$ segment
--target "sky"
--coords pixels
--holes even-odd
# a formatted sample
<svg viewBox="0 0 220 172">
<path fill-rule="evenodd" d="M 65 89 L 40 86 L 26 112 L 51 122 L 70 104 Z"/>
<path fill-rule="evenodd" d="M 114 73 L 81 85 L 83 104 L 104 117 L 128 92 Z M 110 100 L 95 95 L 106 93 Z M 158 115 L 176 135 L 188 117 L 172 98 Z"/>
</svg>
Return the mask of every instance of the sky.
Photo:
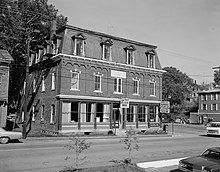
<svg viewBox="0 0 220 172">
<path fill-rule="evenodd" d="M 162 67 L 168 67 L 173 66 L 193 79 L 197 81 L 198 84 L 205 83 L 209 83 L 213 82 L 213 67 L 220 66 L 220 0 L 48 0 L 48 4 L 53 4 L 60 14 L 61 14 L 68 18 L 68 24 L 90 30 L 108 34 L 157 46 L 157 53 Z"/>
</svg>

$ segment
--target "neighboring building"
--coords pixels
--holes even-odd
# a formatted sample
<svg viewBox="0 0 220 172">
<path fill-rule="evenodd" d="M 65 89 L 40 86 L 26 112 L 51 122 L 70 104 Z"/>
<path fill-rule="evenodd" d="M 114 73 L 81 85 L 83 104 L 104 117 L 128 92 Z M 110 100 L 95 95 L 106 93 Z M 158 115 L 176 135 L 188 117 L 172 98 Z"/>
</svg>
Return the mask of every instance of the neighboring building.
<svg viewBox="0 0 220 172">
<path fill-rule="evenodd" d="M 30 96 L 28 99 L 28 110 L 30 118 L 26 120 L 31 124 L 31 128 L 33 132 L 42 132 L 52 133 L 74 131 L 78 131 L 89 132 L 95 130 L 109 130 L 115 127 L 123 129 L 130 126 L 140 129 L 145 129 L 151 126 L 158 126 L 159 122 L 159 106 L 162 99 L 162 76 L 163 72 L 156 51 L 156 46 L 151 45 L 92 31 L 79 28 L 67 25 L 62 29 L 56 31 L 51 37 L 51 42 L 47 39 L 44 44 L 31 51 L 30 60 L 30 79 L 25 87 L 28 91 Z M 20 122 L 24 122 L 24 114 L 23 109 L 21 115 Z M 21 100 L 22 106 L 24 106 L 24 99 Z"/>
<path fill-rule="evenodd" d="M 202 91 L 198 92 L 199 104 L 199 109 L 197 114 L 190 114 L 192 115 L 191 118 L 194 119 L 196 119 L 194 120 L 199 122 L 197 123 L 201 123 L 201 124 L 209 122 L 210 120 L 215 121 L 220 121 L 220 89 L 218 88 L 212 90 Z"/>
<path fill-rule="evenodd" d="M 7 110 L 8 96 L 9 78 L 9 66 L 12 60 L 13 60 L 11 56 L 8 52 L 9 51 L 4 50 L 0 50 L 0 125 L 1 127 L 5 127 L 6 126 Z"/>
</svg>

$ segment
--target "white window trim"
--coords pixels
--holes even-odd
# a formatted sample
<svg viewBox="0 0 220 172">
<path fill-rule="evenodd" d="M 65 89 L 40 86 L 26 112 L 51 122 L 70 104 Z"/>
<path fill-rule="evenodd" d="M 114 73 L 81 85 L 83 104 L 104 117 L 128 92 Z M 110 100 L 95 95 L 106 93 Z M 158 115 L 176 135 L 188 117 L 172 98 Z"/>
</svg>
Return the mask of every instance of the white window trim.
<svg viewBox="0 0 220 172">
<path fill-rule="evenodd" d="M 126 64 L 131 65 L 135 65 L 135 55 L 134 50 L 128 49 L 126 49 Z M 128 57 L 128 53 L 131 52 L 132 52 L 132 64 L 129 64 Z"/>
<path fill-rule="evenodd" d="M 45 77 L 43 75 L 42 84 L 42 92 L 45 92 Z"/>
<path fill-rule="evenodd" d="M 94 90 L 94 92 L 97 92 L 102 93 L 102 78 L 103 74 L 102 74 L 98 72 L 99 73 L 94 73 L 95 78 L 97 76 L 101 77 L 100 78 L 100 89 L 98 90 Z"/>
<path fill-rule="evenodd" d="M 78 40 L 82 41 L 82 55 L 80 56 L 84 56 L 85 56 L 85 45 L 84 47 L 85 40 L 79 38 L 75 38 L 74 41 L 74 55 L 75 55 L 79 56 L 81 55 L 77 55 L 77 49 L 76 45 L 77 47 L 77 42 Z"/>
<path fill-rule="evenodd" d="M 155 68 L 155 54 L 151 53 L 147 53 L 147 64 L 148 62 L 147 67 L 149 68 Z M 150 63 L 151 65 L 150 61 L 150 57 L 152 54 L 153 66 L 151 67 Z"/>
<path fill-rule="evenodd" d="M 32 115 L 32 122 L 35 122 L 35 106 L 33 106 L 32 109 L 33 114 Z"/>
<path fill-rule="evenodd" d="M 114 78 L 114 82 L 115 82 L 115 79 L 118 81 L 116 82 L 116 91 L 114 90 L 114 94 L 123 94 L 123 89 L 122 89 L 123 88 L 123 79 L 122 78 Z M 121 92 L 119 92 L 119 80 L 121 80 Z M 115 83 L 114 84 L 115 84 Z M 115 86 L 115 85 L 114 85 Z"/>
<path fill-rule="evenodd" d="M 112 46 L 110 45 L 103 44 L 102 47 L 102 60 L 105 60 L 112 61 Z M 109 55 L 109 59 L 105 58 L 105 52 L 104 54 L 105 46 L 108 46 L 109 48 L 109 52 L 110 50 Z"/>
<path fill-rule="evenodd" d="M 156 97 L 156 81 L 154 80 L 150 80 L 149 82 L 150 84 L 154 84 L 154 91 L 153 89 L 154 93 L 152 95 L 150 91 L 150 94 L 151 97 Z"/>
<path fill-rule="evenodd" d="M 80 83 L 79 76 L 81 73 L 81 71 L 75 70 L 70 70 L 71 75 L 70 82 L 70 90 L 73 91 L 80 91 L 79 87 L 80 89 Z M 72 75 L 73 73 L 77 73 L 77 81 L 78 85 L 77 83 L 77 88 L 72 88 L 72 78 L 73 80 Z"/>
<path fill-rule="evenodd" d="M 55 122 L 55 116 L 56 112 L 55 109 L 55 105 L 51 105 L 51 109 L 50 120 L 50 124 L 54 124 Z M 54 111 L 54 115 L 53 117 L 53 113 Z M 54 108 L 54 109 L 53 110 L 53 108 Z"/>
<path fill-rule="evenodd" d="M 133 95 L 140 95 L 140 79 L 136 78 L 131 79 L 135 82 L 136 80 L 137 84 L 137 93 L 133 93 Z"/>
<path fill-rule="evenodd" d="M 34 79 L 33 82 L 33 93 L 36 93 L 36 79 Z"/>
<path fill-rule="evenodd" d="M 41 116 L 41 121 L 44 121 L 45 109 L 45 105 L 42 105 L 41 108 L 41 113 L 40 116 L 41 114 L 40 118 Z"/>
<path fill-rule="evenodd" d="M 51 77 L 51 90 L 55 90 L 56 80 L 55 76 L 56 78 L 55 73 L 56 72 L 52 72 Z"/>
</svg>

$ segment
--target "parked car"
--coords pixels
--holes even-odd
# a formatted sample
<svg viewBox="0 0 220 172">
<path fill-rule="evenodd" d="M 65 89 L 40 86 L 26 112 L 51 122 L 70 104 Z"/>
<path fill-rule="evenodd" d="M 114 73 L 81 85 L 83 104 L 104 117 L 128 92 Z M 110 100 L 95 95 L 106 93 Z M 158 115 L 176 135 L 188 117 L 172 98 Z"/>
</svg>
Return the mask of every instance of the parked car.
<svg viewBox="0 0 220 172">
<path fill-rule="evenodd" d="M 7 131 L 1 127 L 0 128 L 0 143 L 5 144 L 6 144 L 10 141 L 12 140 L 16 140 L 22 138 L 22 133 L 20 132 Z"/>
<path fill-rule="evenodd" d="M 179 169 L 180 171 L 189 172 L 199 171 L 208 172 L 220 172 L 220 147 L 214 147 L 207 149 L 205 152 L 200 155 L 183 159 L 179 161 Z"/>
<path fill-rule="evenodd" d="M 220 122 L 212 122 L 208 123 L 206 128 L 207 134 L 208 135 L 214 135 L 218 136 L 216 135 L 220 136 Z"/>
</svg>

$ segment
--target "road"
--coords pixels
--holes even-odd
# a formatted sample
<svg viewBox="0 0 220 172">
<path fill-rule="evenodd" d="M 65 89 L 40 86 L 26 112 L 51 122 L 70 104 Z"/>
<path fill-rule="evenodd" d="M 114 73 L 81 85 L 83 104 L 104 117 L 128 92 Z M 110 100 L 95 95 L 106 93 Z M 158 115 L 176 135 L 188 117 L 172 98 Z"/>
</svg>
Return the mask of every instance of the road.
<svg viewBox="0 0 220 172">
<path fill-rule="evenodd" d="M 56 139 L 33 139 L 21 140 L 21 143 L 11 143 L 7 145 L 0 145 L 0 172 L 30 171 L 35 172 L 52 172 L 61 170 L 74 164 L 72 159 L 65 160 L 67 156 L 71 156 L 73 159 L 73 153 L 63 147 L 68 144 L 69 140 L 60 138 Z M 199 128 L 192 126 L 174 125 L 174 137 L 143 137 L 139 138 L 139 144 L 140 148 L 138 152 L 135 152 L 135 157 L 133 163 L 160 160 L 178 158 L 186 157 L 202 153 L 206 148 L 219 145 L 220 137 L 211 137 L 203 136 L 204 132 L 204 127 Z M 126 150 L 123 149 L 124 145 L 119 142 L 121 138 L 117 138 L 113 139 L 87 139 L 87 142 L 91 142 L 91 147 L 83 155 L 87 156 L 86 161 L 81 167 L 112 165 L 111 160 L 120 160 L 125 158 L 128 156 Z M 169 129 L 173 127 L 169 127 Z"/>
</svg>

